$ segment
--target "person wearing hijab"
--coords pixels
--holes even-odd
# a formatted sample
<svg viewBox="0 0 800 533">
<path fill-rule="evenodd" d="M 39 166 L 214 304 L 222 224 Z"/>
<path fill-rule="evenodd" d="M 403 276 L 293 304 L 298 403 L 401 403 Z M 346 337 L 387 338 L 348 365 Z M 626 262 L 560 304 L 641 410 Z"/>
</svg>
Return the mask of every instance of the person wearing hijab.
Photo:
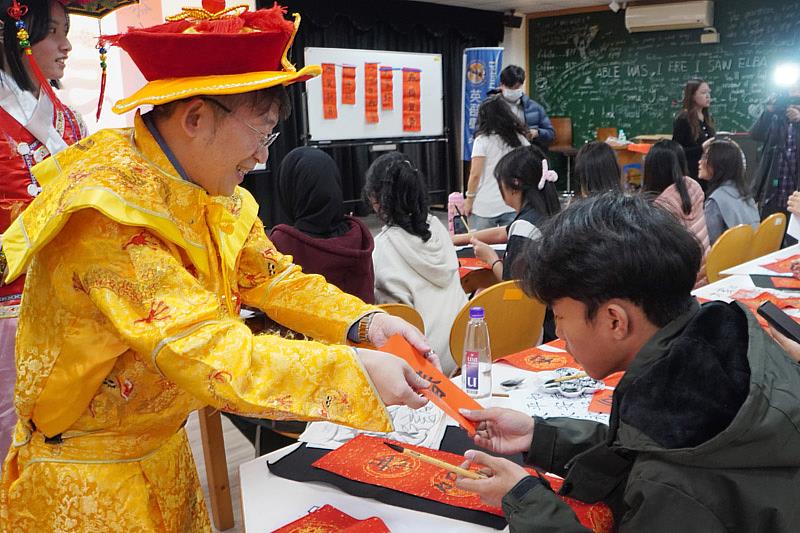
<svg viewBox="0 0 800 533">
<path fill-rule="evenodd" d="M 282 253 L 292 255 L 295 263 L 301 266 L 304 272 L 323 275 L 328 282 L 368 303 L 374 303 L 374 275 L 372 257 L 374 246 L 373 238 L 365 224 L 356 218 L 345 214 L 340 173 L 333 159 L 322 150 L 309 147 L 300 147 L 289 152 L 280 165 L 278 176 L 278 197 L 282 208 L 288 219 L 288 223 L 275 226 L 270 233 L 270 239 Z"/>
</svg>

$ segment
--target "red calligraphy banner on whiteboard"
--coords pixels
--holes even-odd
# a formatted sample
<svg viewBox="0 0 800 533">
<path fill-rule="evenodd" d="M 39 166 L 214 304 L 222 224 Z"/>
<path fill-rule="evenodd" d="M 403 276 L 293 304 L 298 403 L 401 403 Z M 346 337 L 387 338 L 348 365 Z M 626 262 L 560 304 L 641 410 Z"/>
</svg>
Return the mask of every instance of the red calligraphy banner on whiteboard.
<svg viewBox="0 0 800 533">
<path fill-rule="evenodd" d="M 403 68 L 403 131 L 416 132 L 421 131 L 421 119 L 420 104 L 421 100 L 420 89 L 421 72 L 419 69 Z"/>
<path fill-rule="evenodd" d="M 322 83 L 323 105 L 323 119 L 335 119 L 338 117 L 337 108 L 337 95 L 336 88 L 335 65 L 330 63 L 322 63 Z"/>
<path fill-rule="evenodd" d="M 355 99 L 356 83 L 356 70 L 355 66 L 342 66 L 342 104 L 355 105 L 356 101 Z"/>
<path fill-rule="evenodd" d="M 393 90 L 393 71 L 391 67 L 380 67 L 381 102 L 381 110 L 393 110 L 393 103 L 394 99 Z"/>
<path fill-rule="evenodd" d="M 378 63 L 365 63 L 365 118 L 367 123 L 375 123 L 379 122 L 378 109 Z"/>
</svg>

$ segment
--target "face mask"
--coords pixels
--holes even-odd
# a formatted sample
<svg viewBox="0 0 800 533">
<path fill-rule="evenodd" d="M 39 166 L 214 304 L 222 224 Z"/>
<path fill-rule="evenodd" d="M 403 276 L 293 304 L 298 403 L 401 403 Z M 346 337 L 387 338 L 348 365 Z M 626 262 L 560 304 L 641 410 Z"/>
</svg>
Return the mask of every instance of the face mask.
<svg viewBox="0 0 800 533">
<path fill-rule="evenodd" d="M 510 102 L 515 103 L 523 96 L 523 89 L 507 89 L 503 88 L 502 91 L 503 97 Z"/>
</svg>

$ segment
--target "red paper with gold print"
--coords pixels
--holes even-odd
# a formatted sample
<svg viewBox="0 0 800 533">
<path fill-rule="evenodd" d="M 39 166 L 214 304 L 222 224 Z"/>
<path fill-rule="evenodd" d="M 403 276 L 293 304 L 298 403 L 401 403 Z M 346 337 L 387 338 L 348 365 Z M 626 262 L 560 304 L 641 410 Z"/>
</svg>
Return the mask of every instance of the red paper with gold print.
<svg viewBox="0 0 800 533">
<path fill-rule="evenodd" d="M 457 411 L 462 408 L 473 410 L 480 410 L 484 408 L 459 388 L 400 335 L 394 335 L 379 350 L 396 355 L 404 359 L 414 370 L 418 374 L 431 383 L 430 387 L 421 391 L 421 394 L 443 410 L 448 415 L 460 424 L 471 436 L 475 434 L 475 424 L 464 417 Z"/>
<path fill-rule="evenodd" d="M 322 83 L 323 105 L 323 119 L 334 119 L 338 118 L 337 107 L 336 76 L 335 75 L 335 65 L 330 63 L 322 63 Z"/>
<path fill-rule="evenodd" d="M 364 89 L 365 93 L 365 119 L 367 123 L 375 123 L 379 122 L 378 109 L 378 63 L 365 63 L 365 84 Z"/>
<path fill-rule="evenodd" d="M 355 105 L 356 101 L 355 95 L 356 89 L 356 66 L 343 65 L 342 70 L 342 94 L 341 98 L 342 104 Z"/>
<path fill-rule="evenodd" d="M 776 289 L 800 289 L 800 279 L 792 277 L 781 277 L 775 276 L 770 278 L 770 280 Z"/>
<path fill-rule="evenodd" d="M 797 254 L 790 257 L 776 261 L 771 263 L 760 265 L 762 267 L 769 270 L 780 273 L 791 273 L 791 263 L 795 261 L 800 260 L 800 254 Z"/>
<path fill-rule="evenodd" d="M 612 405 L 612 401 L 614 389 L 624 375 L 624 372 L 617 372 L 603 379 L 603 381 L 608 388 L 594 392 L 588 410 L 592 412 L 610 414 Z"/>
<path fill-rule="evenodd" d="M 552 348 L 549 350 L 538 347 L 530 348 L 498 359 L 497 361 L 506 363 L 522 369 L 535 372 L 553 370 L 563 367 L 583 368 L 577 362 L 566 350 L 566 345 L 563 340 L 558 339 L 543 345 Z"/>
<path fill-rule="evenodd" d="M 273 531 L 273 533 L 333 533 L 337 532 L 358 533 L 364 532 L 389 533 L 389 529 L 381 519 L 376 517 L 371 517 L 363 520 L 359 520 L 330 505 L 325 505 L 301 518 Z"/>
<path fill-rule="evenodd" d="M 456 474 L 409 456 L 395 452 L 383 443 L 390 442 L 457 466 L 464 462 L 464 457 L 451 453 L 368 436 L 362 434 L 316 461 L 313 466 L 329 471 L 349 479 L 388 488 L 449 505 L 486 512 L 503 517 L 502 508 L 484 505 L 477 494 L 461 490 L 455 486 Z M 582 524 L 588 527 L 603 526 L 594 531 L 611 531 L 612 520 L 610 512 L 606 506 L 585 504 L 568 498 L 561 498 L 572 507 Z M 558 479 L 548 476 L 548 481 L 558 483 Z"/>
<path fill-rule="evenodd" d="M 380 67 L 381 105 L 381 109 L 386 111 L 393 110 L 393 103 L 394 99 L 393 88 L 393 69 L 390 67 Z"/>
<path fill-rule="evenodd" d="M 421 114 L 420 103 L 421 99 L 420 90 L 421 71 L 417 69 L 403 68 L 403 131 L 417 132 L 421 130 Z"/>
</svg>

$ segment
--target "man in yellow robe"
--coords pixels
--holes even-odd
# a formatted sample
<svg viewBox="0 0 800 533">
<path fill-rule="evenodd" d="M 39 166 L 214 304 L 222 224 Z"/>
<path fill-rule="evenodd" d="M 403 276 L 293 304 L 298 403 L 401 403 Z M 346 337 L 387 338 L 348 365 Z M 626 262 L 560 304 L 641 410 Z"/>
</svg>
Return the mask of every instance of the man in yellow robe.
<svg viewBox="0 0 800 533">
<path fill-rule="evenodd" d="M 9 281 L 29 268 L 18 334 L 16 406 L 19 420 L 0 484 L 0 531 L 210 531 L 209 521 L 183 425 L 190 412 L 205 405 L 244 415 L 277 419 L 326 420 L 380 432 L 392 428 L 385 404 L 424 405 L 416 391 L 428 384 L 394 355 L 344 346 L 348 339 L 381 345 L 390 334 L 401 333 L 423 351 L 430 348 L 416 329 L 336 289 L 319 276 L 305 274 L 267 240 L 251 194 L 237 186 L 246 172 L 267 159 L 273 129 L 289 107 L 283 86 L 318 74 L 316 65 L 297 72 L 285 57 L 297 27 L 278 7 L 253 13 L 197 14 L 157 28 L 138 30 L 110 39 L 130 53 L 150 82 L 136 94 L 114 106 L 119 112 L 154 103 L 153 111 L 136 117 L 133 129 L 103 130 L 34 169 L 46 189 L 2 237 Z M 319 341 L 293 341 L 274 336 L 254 336 L 238 317 L 240 304 L 261 308 L 274 320 Z M 204 61 L 202 76 L 171 77 L 185 60 Z M 183 57 L 159 58 L 158 65 L 144 64 L 149 46 Z M 225 50 L 229 45 L 240 56 L 233 62 Z"/>
</svg>

